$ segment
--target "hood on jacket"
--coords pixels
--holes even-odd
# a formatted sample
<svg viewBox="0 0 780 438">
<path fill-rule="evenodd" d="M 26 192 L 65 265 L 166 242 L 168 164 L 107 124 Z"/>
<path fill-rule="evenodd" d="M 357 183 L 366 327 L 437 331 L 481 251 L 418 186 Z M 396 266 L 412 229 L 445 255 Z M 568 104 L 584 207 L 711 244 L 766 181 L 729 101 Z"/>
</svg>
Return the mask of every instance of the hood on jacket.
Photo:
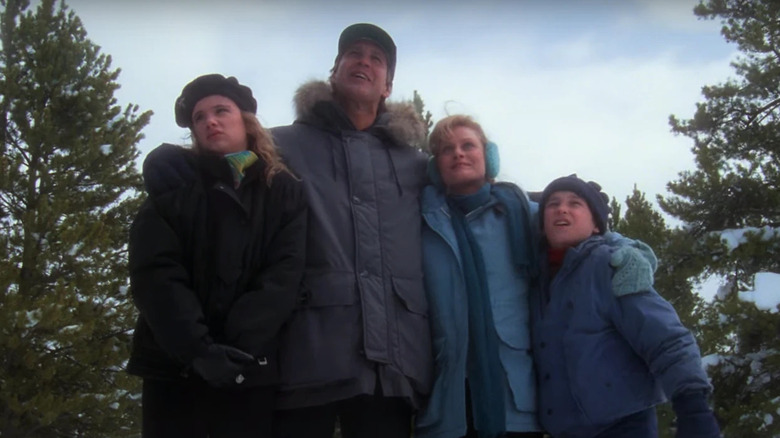
<svg viewBox="0 0 780 438">
<path fill-rule="evenodd" d="M 375 126 L 380 125 L 397 145 L 407 145 L 417 148 L 422 148 L 426 140 L 425 124 L 417 113 L 411 101 L 386 102 L 387 111 L 378 115 Z M 314 108 L 320 102 L 328 102 L 335 103 L 331 86 L 327 81 L 314 80 L 305 83 L 299 87 L 294 96 L 296 119 L 304 121 L 317 119 Z"/>
</svg>

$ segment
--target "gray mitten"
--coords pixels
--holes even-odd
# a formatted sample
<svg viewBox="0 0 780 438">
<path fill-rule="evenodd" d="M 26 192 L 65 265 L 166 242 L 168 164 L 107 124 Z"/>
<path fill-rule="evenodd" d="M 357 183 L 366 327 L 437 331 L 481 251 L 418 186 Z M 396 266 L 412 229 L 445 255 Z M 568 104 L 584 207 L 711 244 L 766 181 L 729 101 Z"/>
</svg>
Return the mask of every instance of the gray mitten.
<svg viewBox="0 0 780 438">
<path fill-rule="evenodd" d="M 617 248 L 613 253 L 609 264 L 616 269 L 613 279 L 613 291 L 616 296 L 622 296 L 628 294 L 644 291 L 648 291 L 652 288 L 654 280 L 654 272 L 657 265 L 657 260 L 651 248 L 642 242 L 638 241 L 633 241 L 632 245 L 624 245 Z"/>
</svg>

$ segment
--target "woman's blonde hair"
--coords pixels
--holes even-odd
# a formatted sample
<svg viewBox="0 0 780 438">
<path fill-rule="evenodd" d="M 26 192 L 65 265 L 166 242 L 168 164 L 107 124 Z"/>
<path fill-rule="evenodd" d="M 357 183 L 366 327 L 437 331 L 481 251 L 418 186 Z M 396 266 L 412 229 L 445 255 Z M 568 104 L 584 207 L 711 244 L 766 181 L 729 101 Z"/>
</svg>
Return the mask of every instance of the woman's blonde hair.
<svg viewBox="0 0 780 438">
<path fill-rule="evenodd" d="M 452 135 L 453 130 L 459 127 L 464 127 L 472 129 L 477 133 L 479 138 L 482 143 L 483 149 L 487 143 L 487 138 L 480 124 L 473 120 L 470 116 L 464 115 L 453 115 L 444 118 L 437 122 L 432 131 L 429 137 L 429 151 L 435 156 L 437 156 L 445 140 Z"/>
<path fill-rule="evenodd" d="M 241 115 L 245 126 L 246 133 L 247 149 L 256 154 L 265 164 L 265 175 L 266 184 L 270 186 L 275 175 L 281 172 L 286 172 L 293 175 L 284 163 L 276 145 L 270 133 L 267 129 L 263 128 L 256 116 L 252 113 L 247 111 L 241 111 Z M 191 129 L 191 137 L 194 150 L 200 151 L 200 147 L 194 133 Z"/>
</svg>

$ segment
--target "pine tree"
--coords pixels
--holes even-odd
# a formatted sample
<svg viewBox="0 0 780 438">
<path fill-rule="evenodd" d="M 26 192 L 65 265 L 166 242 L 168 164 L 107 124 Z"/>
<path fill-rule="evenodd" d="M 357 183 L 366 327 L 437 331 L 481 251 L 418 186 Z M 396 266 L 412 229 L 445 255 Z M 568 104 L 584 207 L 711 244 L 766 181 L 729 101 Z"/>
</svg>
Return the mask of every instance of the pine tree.
<svg viewBox="0 0 780 438">
<path fill-rule="evenodd" d="M 430 111 L 426 111 L 423 99 L 421 97 L 415 89 L 413 93 L 413 98 L 412 102 L 416 111 L 420 118 L 425 124 L 426 132 L 425 130 L 426 138 L 430 133 L 430 131 L 433 125 L 432 115 Z M 427 144 L 425 149 L 427 151 Z"/>
<path fill-rule="evenodd" d="M 25 0 L 1 0 L 0 35 L 2 46 L 0 61 L 0 260 L 0 428 L 2 437 L 123 436 L 137 434 L 139 382 L 122 371 L 128 354 L 133 311 L 127 296 L 126 243 L 130 222 L 139 205 L 140 177 L 135 168 L 141 129 L 149 122 L 150 113 L 139 114 L 136 106 L 119 107 L 114 96 L 119 70 L 111 70 L 111 59 L 89 40 L 79 19 L 62 2 L 56 7 L 54 0 L 42 0 L 34 11 Z"/>
<path fill-rule="evenodd" d="M 696 169 L 680 173 L 679 179 L 668 184 L 673 196 L 660 199 L 661 208 L 685 222 L 689 235 L 696 239 L 703 255 L 709 256 L 705 272 L 722 276 L 727 281 L 714 305 L 714 311 L 707 319 L 707 334 L 715 344 L 709 372 L 713 381 L 715 405 L 725 436 L 757 437 L 780 436 L 780 314 L 758 308 L 753 304 L 740 299 L 740 294 L 753 290 L 755 274 L 761 272 L 780 272 L 780 233 L 776 232 L 780 222 L 780 3 L 773 0 L 709 0 L 693 9 L 700 18 L 721 20 L 723 37 L 738 45 L 741 55 L 733 64 L 737 77 L 718 85 L 703 87 L 704 102 L 699 103 L 692 119 L 682 121 L 673 116 L 669 119 L 674 132 L 693 139 Z M 736 245 L 728 245 L 721 238 L 722 233 L 735 229 L 754 231 Z"/>
</svg>

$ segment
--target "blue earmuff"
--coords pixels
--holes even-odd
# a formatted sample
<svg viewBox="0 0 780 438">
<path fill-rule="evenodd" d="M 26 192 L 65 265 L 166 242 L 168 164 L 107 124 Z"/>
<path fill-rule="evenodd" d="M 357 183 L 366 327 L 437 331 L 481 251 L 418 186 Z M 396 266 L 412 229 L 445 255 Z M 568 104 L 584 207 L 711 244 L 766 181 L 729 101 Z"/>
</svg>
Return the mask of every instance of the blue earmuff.
<svg viewBox="0 0 780 438">
<path fill-rule="evenodd" d="M 495 179 L 500 169 L 500 157 L 498 147 L 494 142 L 488 141 L 485 146 L 485 161 L 486 179 L 491 180 Z M 430 156 L 427 165 L 427 172 L 430 182 L 437 187 L 444 189 L 444 184 L 437 166 L 436 161 L 434 156 Z"/>
<path fill-rule="evenodd" d="M 500 157 L 498 147 L 495 142 L 488 141 L 485 147 L 485 155 L 486 177 L 487 180 L 492 180 L 496 178 L 500 170 Z"/>
</svg>

